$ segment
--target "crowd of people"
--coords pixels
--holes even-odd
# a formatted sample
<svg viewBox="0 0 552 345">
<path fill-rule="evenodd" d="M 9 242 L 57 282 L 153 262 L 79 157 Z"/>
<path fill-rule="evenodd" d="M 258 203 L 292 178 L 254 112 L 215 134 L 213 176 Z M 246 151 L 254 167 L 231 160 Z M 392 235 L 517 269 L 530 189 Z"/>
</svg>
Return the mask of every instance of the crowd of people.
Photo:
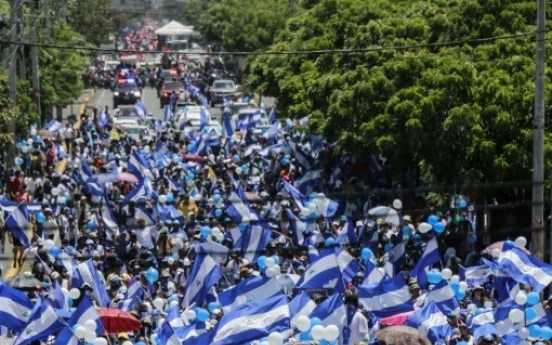
<svg viewBox="0 0 552 345">
<path fill-rule="evenodd" d="M 541 295 L 552 281 L 552 266 L 536 260 L 525 248 L 526 239 L 509 240 L 487 249 L 474 231 L 471 206 L 463 199 L 441 213 L 407 215 L 400 188 L 390 193 L 372 192 L 389 184 L 380 159 L 334 154 L 332 143 L 304 131 L 297 121 L 277 121 L 275 109 L 270 114 L 271 128 L 263 134 L 253 131 L 258 120 L 255 113 L 237 123 L 224 110 L 222 134 L 176 127 L 168 115 L 158 122 L 155 139 L 130 139 L 123 129 L 113 125 L 108 107 L 83 114 L 78 122 L 49 127 L 56 135 L 34 129 L 17 143 L 20 154 L 0 206 L 4 210 L 2 246 L 7 238 L 14 247 L 13 268 L 20 268 L 26 259 L 33 262 L 32 269 L 0 285 L 0 297 L 14 301 L 0 305 L 0 329 L 19 345 L 49 340 L 58 345 L 82 341 L 88 344 L 242 344 L 279 345 L 285 343 L 352 344 L 550 344 L 550 299 Z M 199 92 L 183 78 L 187 92 Z"/>
</svg>

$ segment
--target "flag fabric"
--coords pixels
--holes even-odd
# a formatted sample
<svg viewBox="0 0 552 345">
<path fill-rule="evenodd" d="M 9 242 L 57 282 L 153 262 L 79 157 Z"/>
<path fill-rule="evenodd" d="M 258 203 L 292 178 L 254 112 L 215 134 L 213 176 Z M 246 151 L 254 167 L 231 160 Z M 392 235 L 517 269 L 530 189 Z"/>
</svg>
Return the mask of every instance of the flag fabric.
<svg viewBox="0 0 552 345">
<path fill-rule="evenodd" d="M 223 316 L 211 333 L 209 343 L 213 345 L 223 345 L 244 344 L 267 336 L 273 332 L 286 332 L 291 328 L 290 323 L 290 313 L 286 296 L 282 294 L 261 301 L 248 303 L 238 306 Z"/>
<path fill-rule="evenodd" d="M 72 286 L 77 287 L 81 287 L 87 282 L 93 289 L 91 295 L 96 301 L 98 305 L 104 308 L 108 306 L 111 300 L 107 293 L 103 282 L 100 278 L 96 269 L 91 259 L 81 263 L 80 263 L 77 268 L 73 275 L 72 282 Z"/>
<path fill-rule="evenodd" d="M 440 309 L 443 313 L 447 314 L 454 311 L 455 309 L 461 307 L 456 297 L 454 292 L 446 280 L 442 280 L 431 289 L 427 295 L 425 303 L 435 302 Z"/>
<path fill-rule="evenodd" d="M 439 252 L 439 249 L 436 236 L 433 236 L 428 242 L 420 259 L 410 273 L 410 276 L 416 278 L 418 283 L 420 287 L 425 288 L 427 285 L 427 277 L 426 268 L 440 261 L 441 259 Z"/>
<path fill-rule="evenodd" d="M 49 292 L 49 296 L 48 301 L 53 308 L 55 309 L 59 309 L 68 311 L 69 310 L 69 306 L 61 288 L 60 284 L 55 280 L 54 279 L 51 285 L 50 284 Z"/>
<path fill-rule="evenodd" d="M 17 333 L 24 329 L 25 326 L 29 320 L 33 304 L 27 296 L 22 292 L 4 284 L 0 284 L 0 319 L 2 319 L 2 325 L 7 327 Z"/>
<path fill-rule="evenodd" d="M 332 288 L 341 293 L 345 292 L 345 286 L 343 281 L 343 277 L 337 257 L 333 248 L 325 248 L 320 254 L 317 261 L 308 266 L 305 273 L 301 277 L 297 283 L 297 287 L 301 289 L 312 288 Z"/>
<path fill-rule="evenodd" d="M 332 296 L 321 303 L 311 312 L 310 317 L 311 319 L 315 317 L 319 318 L 321 321 L 323 326 L 326 327 L 330 325 L 339 325 L 346 312 L 345 306 L 342 298 L 340 294 L 335 293 Z"/>
<path fill-rule="evenodd" d="M 49 121 L 45 128 L 47 130 L 53 132 L 58 132 L 62 130 L 63 129 L 63 125 L 59 122 L 53 119 Z"/>
<path fill-rule="evenodd" d="M 383 280 L 380 283 L 366 286 L 361 286 L 358 288 L 360 301 L 375 317 L 382 318 L 391 316 L 405 312 L 413 311 L 414 307 L 411 298 L 409 288 L 402 275 L 396 275 L 393 279 Z"/>
<path fill-rule="evenodd" d="M 135 106 L 133 110 L 133 114 L 138 117 L 141 121 L 144 121 L 146 117 L 147 111 L 145 105 L 140 101 L 142 100 L 137 100 Z"/>
<path fill-rule="evenodd" d="M 282 293 L 282 290 L 277 281 L 276 277 L 269 278 L 261 276 L 259 277 L 253 277 L 242 281 L 236 285 L 219 293 L 218 295 L 222 308 L 225 313 L 231 312 L 235 308 L 245 303 L 260 301 L 273 297 Z"/>
<path fill-rule="evenodd" d="M 261 254 L 268 244 L 271 238 L 272 232 L 270 229 L 263 229 L 263 227 L 255 225 L 252 225 L 247 227 L 243 234 L 242 243 L 243 258 L 250 262 L 254 262 Z"/>
<path fill-rule="evenodd" d="M 79 345 L 79 339 L 74 334 L 70 327 L 72 327 L 78 324 L 83 325 L 86 320 L 93 320 L 96 324 L 96 335 L 106 332 L 104 326 L 100 319 L 98 314 L 95 308 L 87 297 L 84 297 L 67 322 L 68 327 L 65 327 L 56 338 L 54 345 Z"/>
<path fill-rule="evenodd" d="M 40 298 L 39 298 L 30 313 L 30 316 L 28 322 L 25 327 L 13 342 L 13 345 L 25 345 L 37 340 L 42 340 L 48 338 L 48 337 L 66 327 L 64 323 L 57 315 L 53 308 L 47 303 Z"/>
<path fill-rule="evenodd" d="M 434 344 L 441 339 L 446 339 L 453 333 L 446 317 L 437 306 L 435 302 L 432 301 L 422 308 L 416 311 L 408 317 L 405 324 L 419 330 L 420 333 L 427 336 L 430 341 Z"/>
<path fill-rule="evenodd" d="M 135 297 L 128 299 L 124 299 L 118 302 L 117 307 L 117 309 L 128 312 L 132 311 L 133 308 L 140 300 L 139 296 L 135 296 Z"/>
<path fill-rule="evenodd" d="M 311 299 L 305 291 L 301 291 L 290 301 L 289 306 L 291 322 L 293 324 L 296 319 L 300 316 L 309 316 L 314 311 L 317 306 L 315 302 Z"/>
<path fill-rule="evenodd" d="M 186 291 L 185 292 L 182 303 L 183 307 L 187 308 L 195 304 L 200 305 L 205 298 L 208 292 L 219 280 L 223 278 L 223 273 L 217 264 L 211 256 L 207 254 L 203 248 L 199 247 L 196 250 L 196 259 L 193 265 L 192 270 L 188 278 Z"/>
<path fill-rule="evenodd" d="M 532 256 L 528 255 L 522 250 L 505 241 L 498 263 L 499 268 L 503 270 L 515 280 L 516 282 L 531 286 L 536 292 L 540 292 L 546 288 L 552 281 L 552 266 L 541 261 Z"/>
<path fill-rule="evenodd" d="M 498 335 L 498 331 L 495 324 L 495 320 L 493 311 L 488 311 L 472 316 L 468 322 L 468 325 L 470 328 L 474 337 L 477 338 L 485 335 L 490 334 Z"/>
<path fill-rule="evenodd" d="M 363 285 L 365 285 L 376 284 L 383 280 L 386 276 L 384 273 L 379 270 L 376 263 L 371 261 L 372 260 L 368 260 L 366 263 L 364 275 Z"/>
<path fill-rule="evenodd" d="M 14 237 L 15 237 L 21 241 L 25 248 L 29 248 L 29 241 L 27 233 L 29 226 L 27 207 L 23 202 L 14 209 L 12 213 L 10 213 L 6 219 L 5 223 L 12 233 Z"/>
</svg>

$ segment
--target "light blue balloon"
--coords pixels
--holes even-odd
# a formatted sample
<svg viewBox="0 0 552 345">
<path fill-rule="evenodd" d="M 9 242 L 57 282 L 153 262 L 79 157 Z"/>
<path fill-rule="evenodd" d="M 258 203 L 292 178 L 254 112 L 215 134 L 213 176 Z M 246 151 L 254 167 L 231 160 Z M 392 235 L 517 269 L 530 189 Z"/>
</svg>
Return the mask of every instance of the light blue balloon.
<svg viewBox="0 0 552 345">
<path fill-rule="evenodd" d="M 431 225 L 433 225 L 439 221 L 438 217 L 434 215 L 430 215 L 428 218 L 428 223 Z"/>
<path fill-rule="evenodd" d="M 172 257 L 174 260 L 179 260 L 180 258 L 179 254 L 178 253 L 174 253 L 173 252 Z"/>
<path fill-rule="evenodd" d="M 87 224 L 88 229 L 93 229 L 97 226 L 96 225 L 93 221 L 89 221 Z"/>
<path fill-rule="evenodd" d="M 80 327 L 83 325 L 79 324 L 75 324 L 72 328 L 74 332 L 78 327 Z"/>
<path fill-rule="evenodd" d="M 208 310 L 211 312 L 215 311 L 214 310 L 219 308 L 219 304 L 216 302 L 210 302 L 208 305 Z"/>
<path fill-rule="evenodd" d="M 51 248 L 49 252 L 51 256 L 52 255 L 55 258 L 57 258 L 61 252 L 59 248 L 55 246 L 51 247 Z"/>
<path fill-rule="evenodd" d="M 541 330 L 540 326 L 536 325 L 530 325 L 528 328 L 530 336 L 531 337 L 535 338 L 539 338 L 541 333 Z M 526 320 L 529 321 L 529 319 Z"/>
<path fill-rule="evenodd" d="M 393 248 L 393 244 L 389 243 L 384 246 L 384 251 L 387 253 L 391 252 Z"/>
<path fill-rule="evenodd" d="M 456 297 L 459 301 L 463 301 L 464 300 L 466 296 L 466 292 L 461 290 L 457 290 L 459 291 L 455 291 L 455 295 Z"/>
<path fill-rule="evenodd" d="M 166 195 L 167 199 L 167 203 L 168 201 L 169 203 L 174 201 L 174 196 L 172 194 L 168 194 Z"/>
<path fill-rule="evenodd" d="M 449 282 L 449 285 L 453 291 L 457 292 L 460 291 L 460 286 L 459 282 Z"/>
<path fill-rule="evenodd" d="M 321 320 L 317 317 L 314 317 L 310 319 L 311 323 L 311 330 L 314 326 L 318 325 L 322 325 L 322 324 Z"/>
<path fill-rule="evenodd" d="M 240 223 L 238 226 L 238 227 L 241 232 L 245 231 L 246 227 L 247 229 L 247 224 L 243 223 Z"/>
<path fill-rule="evenodd" d="M 362 259 L 366 261 L 370 259 L 372 255 L 372 251 L 368 248 L 363 248 L 361 252 L 361 255 Z"/>
<path fill-rule="evenodd" d="M 531 308 L 529 308 L 525 310 L 525 315 L 526 321 L 530 321 L 534 320 L 537 316 L 535 309 Z"/>
<path fill-rule="evenodd" d="M 527 294 L 527 303 L 530 305 L 534 305 L 540 302 L 540 298 L 539 294 L 533 291 Z"/>
<path fill-rule="evenodd" d="M 45 215 L 41 212 L 38 214 L 37 215 L 36 219 L 38 223 L 42 223 L 46 220 Z"/>
<path fill-rule="evenodd" d="M 155 268 L 151 267 L 146 271 L 146 276 L 147 280 L 151 283 L 155 283 L 159 278 L 159 274 L 157 270 Z"/>
<path fill-rule="evenodd" d="M 215 194 L 213 197 L 213 201 L 214 203 L 218 203 L 221 199 L 222 198 L 220 194 Z"/>
<path fill-rule="evenodd" d="M 211 235 L 212 231 L 210 228 L 203 227 L 200 231 L 201 236 L 205 237 L 205 238 Z"/>
<path fill-rule="evenodd" d="M 223 213 L 221 209 L 216 209 L 215 211 L 215 215 L 217 218 L 222 216 L 222 212 Z"/>
<path fill-rule="evenodd" d="M 329 247 L 333 245 L 334 245 L 335 241 L 334 238 L 330 237 L 325 240 L 325 247 Z"/>
<path fill-rule="evenodd" d="M 257 260 L 257 265 L 262 269 L 266 268 L 266 256 L 260 256 Z"/>
<path fill-rule="evenodd" d="M 485 308 L 477 308 L 475 311 L 474 315 L 478 315 L 483 313 L 487 311 L 486 310 Z"/>
<path fill-rule="evenodd" d="M 203 309 L 198 309 L 200 310 L 196 313 L 196 317 L 198 321 L 203 322 L 204 322 L 209 318 L 210 314 L 207 310 Z"/>
<path fill-rule="evenodd" d="M 459 204 L 460 208 L 463 208 L 467 207 L 467 203 L 466 200 L 461 200 Z"/>
<path fill-rule="evenodd" d="M 278 256 L 273 256 L 273 258 L 275 265 L 279 265 L 280 261 Z"/>
<path fill-rule="evenodd" d="M 431 271 L 427 273 L 428 278 L 428 282 L 432 284 L 438 284 L 442 279 L 440 272 Z"/>
<path fill-rule="evenodd" d="M 552 328 L 551 328 L 547 326 L 543 326 L 545 327 L 541 327 L 540 331 L 540 337 L 546 340 L 548 340 L 552 339 Z"/>
<path fill-rule="evenodd" d="M 433 228 L 435 231 L 436 232 L 440 234 L 441 233 L 445 230 L 445 225 L 441 222 L 437 222 L 433 224 Z"/>
</svg>

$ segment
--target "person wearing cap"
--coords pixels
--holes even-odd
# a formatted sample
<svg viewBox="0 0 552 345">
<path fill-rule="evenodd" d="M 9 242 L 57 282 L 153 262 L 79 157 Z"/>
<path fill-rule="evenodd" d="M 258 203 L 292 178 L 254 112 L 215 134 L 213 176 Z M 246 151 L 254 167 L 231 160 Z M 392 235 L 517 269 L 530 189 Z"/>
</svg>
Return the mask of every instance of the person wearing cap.
<svg viewBox="0 0 552 345">
<path fill-rule="evenodd" d="M 231 260 L 226 264 L 226 268 L 228 269 L 232 269 L 233 274 L 239 276 L 242 269 L 249 265 L 249 261 L 245 259 L 242 258 L 237 251 L 232 251 L 231 255 Z"/>
<path fill-rule="evenodd" d="M 490 334 L 488 334 L 483 336 L 478 339 L 477 345 L 494 345 L 496 344 L 496 340 L 494 336 Z"/>
<path fill-rule="evenodd" d="M 187 215 L 191 212 L 195 214 L 197 214 L 198 210 L 198 208 L 195 202 L 190 198 L 189 194 L 184 194 L 186 195 L 183 195 L 178 205 L 178 209 L 182 214 L 183 215 Z"/>
<path fill-rule="evenodd" d="M 170 273 L 168 269 L 164 269 L 161 273 L 161 275 L 159 281 L 159 290 L 164 297 L 167 298 L 171 296 L 176 292 L 176 288 L 175 284 L 171 281 L 171 277 Z"/>
<path fill-rule="evenodd" d="M 352 345 L 363 341 L 367 342 L 369 339 L 369 328 L 367 319 L 359 308 L 359 302 L 358 295 L 349 290 L 345 292 L 344 301 L 346 313 L 342 318 L 339 326 L 340 330 L 339 345 Z"/>
<path fill-rule="evenodd" d="M 471 335 L 471 331 L 467 325 L 465 324 L 459 324 L 457 329 L 460 335 L 459 340 L 468 344 L 469 345 L 474 345 L 475 340 L 473 336 Z M 455 332 L 455 330 L 452 331 Z"/>
<path fill-rule="evenodd" d="M 159 258 L 164 258 L 171 255 L 171 252 L 174 246 L 175 246 L 175 242 L 173 238 L 169 236 L 168 231 L 168 229 L 165 225 L 164 227 L 160 229 L 158 237 L 156 241 L 156 244 L 158 252 L 157 253 Z"/>
</svg>

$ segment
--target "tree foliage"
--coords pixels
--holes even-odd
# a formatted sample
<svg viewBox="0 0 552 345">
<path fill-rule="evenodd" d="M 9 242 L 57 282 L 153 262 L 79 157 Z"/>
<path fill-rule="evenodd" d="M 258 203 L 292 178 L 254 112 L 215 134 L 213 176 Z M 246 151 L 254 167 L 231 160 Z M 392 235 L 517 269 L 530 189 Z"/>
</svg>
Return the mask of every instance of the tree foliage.
<svg viewBox="0 0 552 345">
<path fill-rule="evenodd" d="M 353 53 L 318 53 L 295 55 L 267 55 L 251 58 L 248 63 L 249 84 L 263 94 L 278 97 L 278 107 L 293 117 L 310 116 L 311 129 L 338 143 L 338 149 L 363 155 L 380 154 L 389 159 L 395 171 L 404 171 L 404 167 L 418 167 L 423 180 L 434 184 L 475 183 L 497 181 L 527 181 L 531 179 L 532 153 L 532 121 L 534 106 L 534 72 L 535 34 L 523 36 L 454 45 L 438 45 L 443 42 L 474 40 L 535 31 L 536 5 L 529 0 L 452 0 L 404 1 L 320 0 L 302 6 L 309 9 L 287 22 L 270 50 L 282 51 L 373 48 L 372 51 Z M 546 113 L 550 114 L 551 88 L 547 86 Z M 552 150 L 552 136 L 548 135 L 546 148 L 547 154 Z M 380 49 L 410 45 L 412 49 Z M 549 72 L 546 85 L 551 85 Z M 552 129 L 549 121 L 546 130 Z"/>
<path fill-rule="evenodd" d="M 226 51 L 254 51 L 266 48 L 271 45 L 278 32 L 283 28 L 286 21 L 289 16 L 289 7 L 285 1 L 271 0 L 250 0 L 245 7 L 241 0 L 211 0 L 208 7 L 201 16 L 198 27 L 201 33 L 208 41 L 219 42 Z"/>
<path fill-rule="evenodd" d="M 109 34 L 115 32 L 119 29 L 127 25 L 128 20 L 126 15 L 122 13 L 114 13 L 110 11 L 112 0 L 69 0 L 67 8 L 67 22 L 75 31 L 84 37 L 87 42 L 96 45 L 109 42 Z"/>
<path fill-rule="evenodd" d="M 193 26 L 198 28 L 200 15 L 206 11 L 214 0 L 163 0 L 161 7 L 164 19 L 174 20 L 180 22 L 185 25 Z"/>
<path fill-rule="evenodd" d="M 43 109 L 47 108 L 51 109 L 55 104 L 63 107 L 70 104 L 79 97 L 83 90 L 83 86 L 81 76 L 87 66 L 88 59 L 84 52 L 74 50 L 60 49 L 39 49 L 39 63 L 41 74 L 41 101 Z M 77 34 L 66 24 L 61 23 L 53 26 L 48 38 L 42 38 L 53 43 L 62 44 L 73 46 L 84 46 L 83 38 Z"/>
</svg>

